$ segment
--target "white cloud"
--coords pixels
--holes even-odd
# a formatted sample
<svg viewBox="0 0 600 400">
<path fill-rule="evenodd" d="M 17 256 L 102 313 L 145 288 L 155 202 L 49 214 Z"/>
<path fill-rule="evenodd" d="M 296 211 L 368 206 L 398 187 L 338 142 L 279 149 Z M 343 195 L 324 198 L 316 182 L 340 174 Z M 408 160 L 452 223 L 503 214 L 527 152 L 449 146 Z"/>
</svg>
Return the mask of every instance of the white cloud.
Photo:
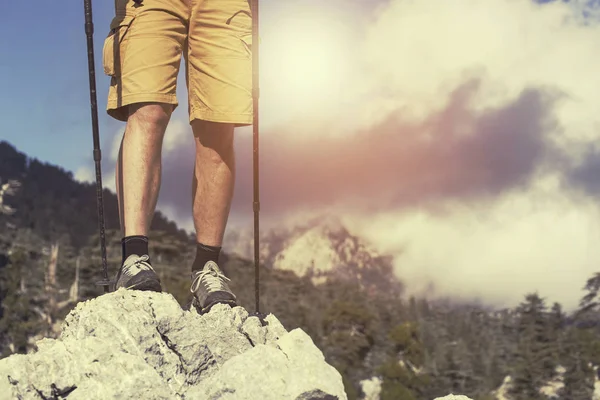
<svg viewBox="0 0 600 400">
<path fill-rule="evenodd" d="M 409 292 L 433 295 L 451 295 L 467 298 L 479 298 L 501 305 L 517 305 L 529 291 L 537 291 L 550 302 L 558 301 L 568 308 L 576 307 L 583 294 L 581 289 L 589 277 L 598 269 L 600 233 L 600 213 L 593 201 L 576 202 L 552 187 L 541 185 L 535 189 L 510 193 L 493 204 L 440 204 L 442 211 L 438 215 L 422 211 L 388 213 L 377 215 L 347 217 L 346 221 L 352 229 L 375 243 L 381 251 L 396 255 L 395 271 L 408 283 Z M 435 292 L 428 292 L 428 282 L 435 282 Z"/>
<path fill-rule="evenodd" d="M 118 158 L 121 142 L 125 130 L 125 126 L 123 126 L 113 137 L 112 139 L 110 151 L 110 161 L 114 163 Z"/>
<path fill-rule="evenodd" d="M 95 172 L 87 166 L 80 166 L 76 171 L 74 175 L 74 179 L 79 182 L 86 183 L 95 182 Z"/>
<path fill-rule="evenodd" d="M 188 232 L 195 232 L 195 229 L 192 216 L 192 212 L 191 208 L 188 212 L 189 213 L 187 218 L 180 216 L 175 207 L 169 204 L 164 204 L 160 206 L 160 210 L 168 219 L 173 221 L 177 224 L 178 228 L 183 229 Z"/>
<path fill-rule="evenodd" d="M 173 119 L 170 122 L 165 133 L 165 136 L 163 146 L 163 155 L 168 156 L 172 153 L 177 151 L 182 146 L 193 145 L 193 137 L 191 128 L 187 120 Z"/>
<path fill-rule="evenodd" d="M 596 73 L 600 58 L 597 48 L 600 44 L 600 6 L 595 2 L 595 19 L 582 20 L 580 16 L 588 1 L 537 3 L 530 0 L 460 0 L 449 2 L 430 0 L 391 0 L 379 6 L 374 14 L 358 12 L 360 1 L 339 3 L 334 1 L 325 6 L 296 1 L 269 4 L 261 23 L 261 116 L 266 133 L 281 134 L 285 124 L 301 121 L 311 123 L 304 136 L 345 135 L 359 127 L 374 125 L 393 111 L 402 109 L 404 117 L 423 118 L 446 103 L 448 93 L 469 76 L 482 75 L 484 82 L 478 103 L 480 108 L 502 105 L 529 85 L 549 86 L 563 91 L 567 97 L 558 110 L 561 120 L 572 127 L 567 134 L 555 138 L 562 146 L 567 145 L 565 138 L 593 140 L 599 137 L 600 127 L 596 106 L 600 100 L 600 91 Z"/>
<path fill-rule="evenodd" d="M 597 139 L 600 134 L 597 105 L 600 101 L 600 93 L 597 73 L 600 62 L 600 24 L 585 25 L 577 18 L 569 4 L 558 1 L 542 5 L 526 0 L 459 0 L 451 2 L 392 0 L 369 29 L 363 49 L 369 72 L 364 74 L 374 92 L 385 90 L 393 99 L 394 107 L 402 108 L 416 117 L 427 115 L 433 107 L 439 106 L 447 100 L 446 95 L 467 75 L 479 73 L 484 75 L 486 84 L 480 98 L 480 107 L 498 105 L 530 85 L 555 87 L 565 92 L 568 98 L 559 110 L 561 121 L 570 128 L 565 135 L 570 139 Z M 390 100 L 382 100 L 368 103 L 375 110 Z"/>
<path fill-rule="evenodd" d="M 389 109 L 402 109 L 405 117 L 423 118 L 448 101 L 448 93 L 467 77 L 477 75 L 483 77 L 478 108 L 501 105 L 530 85 L 554 88 L 565 94 L 557 109 L 557 117 L 562 129 L 553 132 L 555 143 L 572 155 L 600 138 L 600 84 L 597 73 L 600 69 L 600 19 L 584 21 L 574 14 L 570 5 L 562 2 L 540 5 L 526 0 L 458 0 L 452 2 L 393 0 L 380 11 L 378 19 L 369 29 L 363 48 L 369 67 L 365 78 L 372 94 L 360 115 L 360 124 L 368 126 L 385 117 Z M 595 200 L 566 195 L 558 184 L 556 170 L 538 179 L 532 188 L 520 189 L 490 202 L 476 204 L 440 202 L 437 206 L 444 211 L 438 213 L 416 209 L 365 216 L 347 215 L 347 222 L 360 234 L 364 234 L 383 250 L 397 255 L 396 272 L 409 283 L 411 291 L 427 291 L 427 283 L 433 280 L 438 294 L 477 296 L 497 304 L 516 305 L 527 292 L 537 290 L 550 301 L 559 301 L 568 307 L 575 307 L 582 294 L 581 288 L 598 267 L 600 234 L 600 215 Z"/>
</svg>

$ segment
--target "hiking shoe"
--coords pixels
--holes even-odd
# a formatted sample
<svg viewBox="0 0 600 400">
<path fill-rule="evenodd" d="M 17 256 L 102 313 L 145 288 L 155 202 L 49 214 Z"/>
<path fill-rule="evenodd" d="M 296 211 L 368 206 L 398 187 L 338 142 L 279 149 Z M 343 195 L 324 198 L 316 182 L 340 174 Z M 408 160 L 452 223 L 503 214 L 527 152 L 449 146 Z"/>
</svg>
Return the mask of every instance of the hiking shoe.
<svg viewBox="0 0 600 400">
<path fill-rule="evenodd" d="M 115 290 L 123 287 L 127 289 L 162 292 L 160 280 L 149 263 L 149 256 L 145 255 L 139 256 L 134 254 L 127 258 L 119 270 L 115 279 Z"/>
<path fill-rule="evenodd" d="M 197 308 L 200 313 L 208 312 L 212 306 L 218 303 L 227 304 L 235 308 L 237 299 L 227 284 L 230 280 L 222 272 L 214 261 L 208 261 L 200 271 L 196 271 L 192 273 L 192 283 L 190 291 L 193 295 L 192 304 Z"/>
</svg>

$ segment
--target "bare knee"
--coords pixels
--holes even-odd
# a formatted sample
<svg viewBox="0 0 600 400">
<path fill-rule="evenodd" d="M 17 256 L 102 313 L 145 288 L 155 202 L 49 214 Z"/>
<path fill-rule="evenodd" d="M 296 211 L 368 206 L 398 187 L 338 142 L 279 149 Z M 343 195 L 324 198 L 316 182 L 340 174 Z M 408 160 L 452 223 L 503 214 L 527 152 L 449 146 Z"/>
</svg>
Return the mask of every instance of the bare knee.
<svg viewBox="0 0 600 400">
<path fill-rule="evenodd" d="M 234 142 L 234 124 L 220 123 L 198 120 L 192 122 L 193 133 L 196 139 L 197 154 L 203 153 L 212 159 L 217 162 L 230 158 L 233 154 Z"/>
<path fill-rule="evenodd" d="M 145 130 L 155 131 L 163 134 L 169 122 L 172 112 L 173 106 L 169 104 L 157 103 L 138 103 L 129 106 L 128 126 L 132 124 Z"/>
</svg>

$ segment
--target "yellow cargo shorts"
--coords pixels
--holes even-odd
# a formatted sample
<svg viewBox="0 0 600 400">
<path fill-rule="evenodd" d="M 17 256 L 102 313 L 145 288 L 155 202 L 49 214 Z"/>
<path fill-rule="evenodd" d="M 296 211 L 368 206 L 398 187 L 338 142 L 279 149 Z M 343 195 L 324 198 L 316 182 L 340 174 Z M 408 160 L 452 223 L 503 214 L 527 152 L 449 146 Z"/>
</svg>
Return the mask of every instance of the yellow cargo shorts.
<svg viewBox="0 0 600 400">
<path fill-rule="evenodd" d="M 176 96 L 177 79 L 183 54 L 185 62 L 190 122 L 196 119 L 216 122 L 233 123 L 237 126 L 252 125 L 253 115 L 252 92 L 252 18 L 249 0 L 143 0 L 140 5 L 132 0 L 115 0 L 115 15 L 110 24 L 110 30 L 104 42 L 102 55 L 104 73 L 111 77 L 107 106 L 107 113 L 117 120 L 126 121 L 128 117 L 128 105 L 143 102 L 155 102 L 172 104 L 174 110 L 178 104 Z"/>
</svg>

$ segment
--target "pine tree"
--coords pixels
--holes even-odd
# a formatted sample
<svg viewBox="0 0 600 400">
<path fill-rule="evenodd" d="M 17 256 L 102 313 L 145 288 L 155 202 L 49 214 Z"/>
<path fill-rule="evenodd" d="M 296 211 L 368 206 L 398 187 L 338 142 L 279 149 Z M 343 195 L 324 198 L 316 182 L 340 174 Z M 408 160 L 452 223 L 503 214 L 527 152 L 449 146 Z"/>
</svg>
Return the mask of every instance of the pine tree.
<svg viewBox="0 0 600 400">
<path fill-rule="evenodd" d="M 393 356 L 386 362 L 378 368 L 378 374 L 383 377 L 381 399 L 384 400 L 401 399 L 410 400 L 419 398 L 424 394 L 424 390 L 431 385 L 427 375 L 421 373 L 420 369 L 424 361 L 424 347 L 419 335 L 419 327 L 417 323 L 412 321 L 399 324 L 391 330 L 388 336 L 393 344 L 397 356 Z"/>
<path fill-rule="evenodd" d="M 17 353 L 24 354 L 30 349 L 29 342 L 29 338 L 44 329 L 44 324 L 32 308 L 32 299 L 30 293 L 21 291 L 21 280 L 25 269 L 27 259 L 23 250 L 19 249 L 15 249 L 10 257 L 10 263 L 0 271 L 0 300 L 2 309 L 0 321 L 0 352 L 2 357 L 6 356 L 12 353 Z"/>
<path fill-rule="evenodd" d="M 374 318 L 367 307 L 355 299 L 351 301 L 340 300 L 332 302 L 326 311 L 322 322 L 324 335 L 323 341 L 324 353 L 328 361 L 346 378 L 349 383 L 357 378 L 352 374 L 359 369 L 373 345 L 373 330 Z M 346 386 L 346 391 L 350 388 Z"/>
<path fill-rule="evenodd" d="M 526 300 L 517 309 L 519 317 L 518 326 L 519 339 L 518 348 L 518 354 L 513 375 L 513 385 L 511 394 L 515 400 L 532 400 L 543 399 L 538 390 L 553 376 L 556 365 L 553 358 L 554 345 L 548 332 L 548 322 L 545 301 L 536 293 L 526 295 Z"/>
<path fill-rule="evenodd" d="M 447 378 L 447 382 L 449 382 L 448 390 L 449 390 L 455 393 L 464 393 L 472 389 L 473 376 L 475 372 L 471 363 L 471 355 L 463 340 L 457 340 L 447 345 L 446 356 L 446 366 L 443 373 Z"/>
<path fill-rule="evenodd" d="M 559 365 L 563 354 L 564 354 L 564 333 L 565 319 L 566 317 L 562 310 L 562 306 L 558 303 L 555 302 L 553 305 L 548 317 L 548 330 L 547 330 L 550 342 L 553 343 L 552 350 L 552 364 L 555 366 Z"/>
<path fill-rule="evenodd" d="M 588 293 L 580 300 L 580 308 L 579 313 L 584 313 L 588 311 L 597 310 L 600 303 L 599 297 L 600 289 L 600 272 L 594 274 L 594 276 L 588 279 L 584 289 Z"/>
<path fill-rule="evenodd" d="M 566 370 L 564 376 L 564 386 L 559 393 L 562 399 L 575 400 L 587 400 L 591 399 L 594 391 L 594 372 L 590 365 L 590 346 L 597 342 L 596 335 L 590 331 L 577 328 L 571 328 L 565 348 L 567 354 L 563 359 Z"/>
</svg>

